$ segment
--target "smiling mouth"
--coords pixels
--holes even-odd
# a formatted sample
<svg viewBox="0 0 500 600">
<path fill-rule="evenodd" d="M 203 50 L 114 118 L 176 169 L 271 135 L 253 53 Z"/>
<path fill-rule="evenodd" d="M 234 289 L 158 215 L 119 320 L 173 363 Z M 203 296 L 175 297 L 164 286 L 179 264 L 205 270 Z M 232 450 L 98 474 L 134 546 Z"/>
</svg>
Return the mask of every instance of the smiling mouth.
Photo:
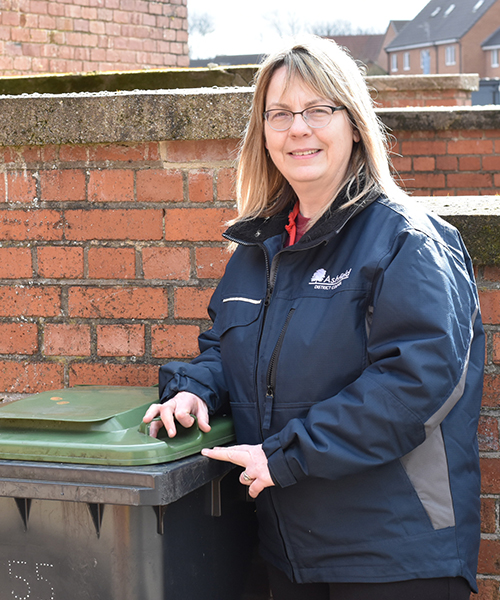
<svg viewBox="0 0 500 600">
<path fill-rule="evenodd" d="M 316 154 L 320 152 L 320 150 L 307 150 L 309 151 L 303 151 L 291 152 L 289 153 L 293 156 L 307 156 Z"/>
</svg>

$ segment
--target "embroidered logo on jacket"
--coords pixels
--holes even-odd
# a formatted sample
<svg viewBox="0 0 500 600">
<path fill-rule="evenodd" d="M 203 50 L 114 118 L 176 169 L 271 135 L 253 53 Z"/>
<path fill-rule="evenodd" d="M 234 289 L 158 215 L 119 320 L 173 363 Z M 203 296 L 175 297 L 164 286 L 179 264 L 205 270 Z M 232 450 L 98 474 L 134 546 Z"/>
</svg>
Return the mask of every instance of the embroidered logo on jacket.
<svg viewBox="0 0 500 600">
<path fill-rule="evenodd" d="M 330 277 L 325 269 L 318 269 L 312 276 L 309 285 L 314 285 L 314 289 L 321 289 L 330 290 L 338 288 L 343 282 L 348 279 L 351 273 L 352 269 L 349 269 L 339 275 L 334 277 Z"/>
</svg>

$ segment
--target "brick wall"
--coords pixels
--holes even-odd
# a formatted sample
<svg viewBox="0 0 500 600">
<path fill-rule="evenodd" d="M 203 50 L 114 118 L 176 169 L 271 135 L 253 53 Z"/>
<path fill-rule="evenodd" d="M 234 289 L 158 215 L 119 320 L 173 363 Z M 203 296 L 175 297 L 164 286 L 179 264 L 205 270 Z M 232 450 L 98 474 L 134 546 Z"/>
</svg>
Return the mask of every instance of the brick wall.
<svg viewBox="0 0 500 600">
<path fill-rule="evenodd" d="M 228 156 L 235 143 L 200 142 L 193 144 L 183 141 L 127 145 L 63 146 L 4 148 L 0 155 L 4 173 L 0 177 L 0 355 L 0 390 L 22 393 L 86 383 L 148 385 L 156 383 L 158 366 L 168 358 L 184 359 L 194 356 L 199 329 L 206 326 L 206 306 L 228 256 L 221 239 L 223 225 L 233 214 L 232 172 L 229 158 L 220 161 L 221 151 Z"/>
<path fill-rule="evenodd" d="M 209 325 L 205 308 L 229 257 L 220 235 L 227 220 L 234 214 L 234 160 L 239 134 L 244 126 L 250 98 L 248 90 L 183 91 L 149 94 L 0 98 L 4 126 L 0 132 L 0 389 L 5 397 L 80 384 L 150 385 L 156 383 L 158 366 L 172 359 L 188 360 L 197 353 L 196 336 Z M 497 125 L 500 109 L 464 109 L 381 109 L 382 119 L 393 131 L 397 151 L 404 155 L 395 161 L 403 177 L 418 193 L 430 196 L 468 194 L 475 195 L 465 207 L 446 213 L 445 206 L 454 207 L 453 199 L 434 198 L 445 217 L 461 229 L 475 263 L 488 342 L 483 410 L 479 429 L 483 478 L 483 535 L 480 560 L 480 600 L 500 600 L 500 439 L 500 235 L 500 203 L 492 198 L 482 204 L 479 196 L 496 192 L 500 133 Z"/>
<path fill-rule="evenodd" d="M 22 75 L 26 74 L 151 69 L 169 66 L 188 66 L 187 0 L 2 0 L 0 15 L 0 72 L 4 75 Z"/>
</svg>

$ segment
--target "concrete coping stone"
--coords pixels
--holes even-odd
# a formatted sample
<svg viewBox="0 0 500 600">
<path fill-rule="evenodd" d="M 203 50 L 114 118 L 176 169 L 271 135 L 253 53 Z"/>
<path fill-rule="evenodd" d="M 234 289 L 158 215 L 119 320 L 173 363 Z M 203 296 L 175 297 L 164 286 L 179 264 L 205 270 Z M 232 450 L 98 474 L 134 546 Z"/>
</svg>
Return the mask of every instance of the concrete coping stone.
<svg viewBox="0 0 500 600">
<path fill-rule="evenodd" d="M 250 87 L 226 87 L 165 90 L 137 90 L 133 91 L 6 95 L 0 96 L 0 111 L 2 115 L 2 127 L 0 131 L 0 145 L 5 146 L 60 144 L 135 143 L 152 141 L 237 139 L 241 137 L 246 125 L 253 92 Z M 498 129 L 500 121 L 500 105 L 467 107 L 393 108 L 382 108 L 377 111 L 384 124 L 391 130 L 417 131 L 421 130 Z"/>
</svg>

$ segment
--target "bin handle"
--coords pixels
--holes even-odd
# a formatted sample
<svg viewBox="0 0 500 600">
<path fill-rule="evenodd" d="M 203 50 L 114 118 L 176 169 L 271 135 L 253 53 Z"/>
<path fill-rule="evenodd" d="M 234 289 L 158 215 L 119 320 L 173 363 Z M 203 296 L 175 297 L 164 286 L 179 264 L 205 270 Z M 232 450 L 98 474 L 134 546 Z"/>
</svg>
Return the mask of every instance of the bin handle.
<svg viewBox="0 0 500 600">
<path fill-rule="evenodd" d="M 152 422 L 157 422 L 161 421 L 161 417 L 157 416 L 150 423 L 146 423 L 142 420 L 140 424 L 138 430 L 141 433 L 150 436 L 150 427 Z M 184 428 L 181 426 L 179 431 L 185 432 L 187 435 L 190 431 L 192 436 L 194 431 L 198 435 L 201 431 L 197 426 L 197 420 L 196 416 L 191 414 L 195 421 L 190 428 Z M 160 437 L 165 437 L 169 439 L 167 435 L 157 436 Z M 166 432 L 165 428 L 162 428 L 160 431 Z"/>
</svg>

